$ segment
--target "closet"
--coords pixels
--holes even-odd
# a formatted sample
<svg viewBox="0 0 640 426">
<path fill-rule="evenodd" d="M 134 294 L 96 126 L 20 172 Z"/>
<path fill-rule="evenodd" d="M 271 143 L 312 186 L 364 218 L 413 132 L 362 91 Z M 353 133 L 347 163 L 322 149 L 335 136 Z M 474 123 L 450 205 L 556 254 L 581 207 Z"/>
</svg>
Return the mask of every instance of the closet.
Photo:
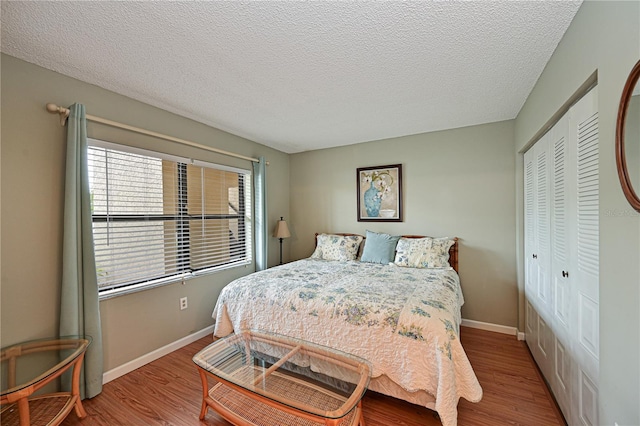
<svg viewBox="0 0 640 426">
<path fill-rule="evenodd" d="M 569 425 L 598 425 L 599 323 L 599 163 L 597 91 L 596 86 L 570 108 L 568 112 L 524 154 L 525 291 L 525 327 L 526 341 L 538 365 L 550 387 Z"/>
</svg>

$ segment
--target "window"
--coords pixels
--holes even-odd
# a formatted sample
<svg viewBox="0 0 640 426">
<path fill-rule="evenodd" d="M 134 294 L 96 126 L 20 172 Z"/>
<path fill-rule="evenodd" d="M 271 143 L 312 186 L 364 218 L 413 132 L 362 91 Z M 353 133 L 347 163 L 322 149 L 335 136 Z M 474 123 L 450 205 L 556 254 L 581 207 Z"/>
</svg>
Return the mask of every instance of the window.
<svg viewBox="0 0 640 426">
<path fill-rule="evenodd" d="M 94 140 L 90 140 L 88 155 L 95 253 L 99 290 L 102 295 L 161 284 L 165 282 L 219 268 L 251 262 L 251 181 L 249 171 L 175 157 Z"/>
</svg>

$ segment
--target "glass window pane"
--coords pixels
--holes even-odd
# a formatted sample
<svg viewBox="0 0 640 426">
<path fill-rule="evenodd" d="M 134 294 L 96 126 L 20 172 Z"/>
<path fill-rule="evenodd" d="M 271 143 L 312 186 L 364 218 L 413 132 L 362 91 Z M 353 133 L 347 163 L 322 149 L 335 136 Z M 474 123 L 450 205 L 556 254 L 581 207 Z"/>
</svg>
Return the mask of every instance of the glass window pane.
<svg viewBox="0 0 640 426">
<path fill-rule="evenodd" d="M 219 266 L 234 262 L 251 260 L 251 200 L 249 175 L 217 168 L 196 166 L 155 157 L 151 151 L 149 155 L 93 146 L 89 150 L 89 169 L 92 204 L 94 239 L 99 288 L 106 289 L 142 283 L 187 272 Z"/>
</svg>

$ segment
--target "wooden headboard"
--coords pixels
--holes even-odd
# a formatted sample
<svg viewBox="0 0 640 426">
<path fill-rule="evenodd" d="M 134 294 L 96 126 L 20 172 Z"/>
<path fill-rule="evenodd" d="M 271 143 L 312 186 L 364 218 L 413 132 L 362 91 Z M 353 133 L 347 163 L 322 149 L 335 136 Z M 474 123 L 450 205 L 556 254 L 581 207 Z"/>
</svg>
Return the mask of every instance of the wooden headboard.
<svg viewBox="0 0 640 426">
<path fill-rule="evenodd" d="M 454 243 L 451 247 L 449 251 L 449 263 L 453 269 L 457 272 L 459 272 L 458 267 L 458 237 L 453 237 Z M 347 233 L 334 233 L 334 235 L 347 236 L 361 236 L 363 239 L 363 243 L 366 238 L 365 236 L 359 234 Z M 427 236 L 413 235 L 401 235 L 402 238 L 424 238 Z M 317 238 L 319 234 L 317 232 L 315 235 L 316 247 L 317 245 Z"/>
</svg>

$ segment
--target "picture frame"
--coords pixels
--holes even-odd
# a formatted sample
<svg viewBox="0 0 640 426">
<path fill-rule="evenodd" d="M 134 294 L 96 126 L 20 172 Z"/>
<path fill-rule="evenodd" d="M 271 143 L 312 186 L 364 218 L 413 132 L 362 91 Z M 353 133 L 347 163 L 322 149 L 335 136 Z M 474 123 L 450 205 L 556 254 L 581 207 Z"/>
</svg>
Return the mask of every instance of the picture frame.
<svg viewBox="0 0 640 426">
<path fill-rule="evenodd" d="M 360 222 L 402 222 L 402 164 L 391 165 L 357 168 L 356 172 L 357 176 L 357 220 Z"/>
</svg>

